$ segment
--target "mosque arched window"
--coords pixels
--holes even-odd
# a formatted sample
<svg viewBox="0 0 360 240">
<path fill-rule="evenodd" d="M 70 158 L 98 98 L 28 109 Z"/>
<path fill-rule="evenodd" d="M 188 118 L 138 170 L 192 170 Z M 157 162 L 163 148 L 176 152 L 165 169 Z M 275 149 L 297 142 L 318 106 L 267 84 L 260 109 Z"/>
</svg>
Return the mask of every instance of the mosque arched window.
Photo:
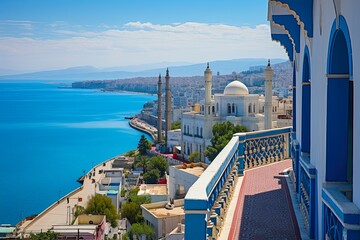
<svg viewBox="0 0 360 240">
<path fill-rule="evenodd" d="M 201 126 L 200 131 L 200 135 L 202 138 L 203 134 L 203 130 Z"/>
<path fill-rule="evenodd" d="M 235 113 L 235 106 L 233 102 L 232 107 L 232 113 Z"/>
<path fill-rule="evenodd" d="M 257 112 L 256 111 L 256 106 L 257 105 L 253 104 L 253 113 Z"/>
<path fill-rule="evenodd" d="M 212 113 L 215 113 L 215 106 L 212 106 Z"/>
<path fill-rule="evenodd" d="M 251 102 L 248 107 L 248 113 L 251 113 L 252 111 L 252 107 Z"/>
<path fill-rule="evenodd" d="M 227 108 L 228 109 L 227 113 L 230 114 L 231 114 L 231 107 L 230 103 L 228 103 Z"/>
<path fill-rule="evenodd" d="M 199 127 L 196 127 L 196 135 L 199 136 Z"/>
</svg>

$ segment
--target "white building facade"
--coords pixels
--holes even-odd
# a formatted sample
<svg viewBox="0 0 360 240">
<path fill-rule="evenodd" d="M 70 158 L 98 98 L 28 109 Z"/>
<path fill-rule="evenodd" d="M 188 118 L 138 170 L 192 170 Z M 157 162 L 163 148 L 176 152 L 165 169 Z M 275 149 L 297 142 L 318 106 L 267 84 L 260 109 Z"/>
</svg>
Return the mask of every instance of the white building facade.
<svg viewBox="0 0 360 240">
<path fill-rule="evenodd" d="M 205 74 L 205 100 L 200 101 L 200 109 L 191 112 L 183 113 L 182 118 L 182 130 L 181 147 L 183 156 L 187 159 L 190 154 L 194 152 L 200 152 L 202 161 L 205 159 L 204 152 L 207 146 L 211 145 L 212 129 L 215 124 L 228 121 L 236 125 L 246 126 L 249 131 L 256 131 L 264 129 L 264 119 L 265 97 L 257 94 L 249 94 L 248 88 L 241 82 L 236 80 L 228 84 L 225 88 L 223 94 L 211 95 L 211 71 L 208 65 Z M 277 116 L 282 114 L 279 104 L 280 99 L 275 96 L 270 97 L 272 114 L 270 112 L 271 123 L 271 127 L 277 127 Z M 283 124 L 291 125 L 291 120 Z M 271 92 L 271 88 L 268 92 Z"/>
<path fill-rule="evenodd" d="M 292 143 L 293 165 L 299 202 L 310 238 L 319 239 L 360 239 L 360 173 L 360 148 L 354 146 L 360 146 L 360 84 L 357 80 L 360 76 L 360 28 L 357 21 L 357 12 L 360 8 L 360 0 L 305 0 L 301 1 L 293 0 L 270 0 L 268 16 L 271 27 L 272 39 L 281 43 L 285 48 L 294 67 L 293 78 L 293 139 Z"/>
</svg>

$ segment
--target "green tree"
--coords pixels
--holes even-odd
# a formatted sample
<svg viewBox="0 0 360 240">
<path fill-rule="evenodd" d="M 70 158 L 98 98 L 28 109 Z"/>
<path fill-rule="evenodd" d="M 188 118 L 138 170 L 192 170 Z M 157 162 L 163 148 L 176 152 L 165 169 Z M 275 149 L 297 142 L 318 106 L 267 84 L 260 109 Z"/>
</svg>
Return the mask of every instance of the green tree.
<svg viewBox="0 0 360 240">
<path fill-rule="evenodd" d="M 136 157 L 134 161 L 134 166 L 137 167 L 141 167 L 143 171 L 143 173 L 146 173 L 148 165 L 149 165 L 149 158 L 145 156 L 141 155 L 137 157 Z"/>
<path fill-rule="evenodd" d="M 189 157 L 188 156 L 190 162 L 194 162 L 195 163 L 200 161 L 201 160 L 201 156 L 199 152 L 194 152 L 190 154 Z"/>
<path fill-rule="evenodd" d="M 172 123 L 171 128 L 173 130 L 177 129 L 181 129 L 181 122 L 179 121 L 175 121 L 177 122 Z"/>
<path fill-rule="evenodd" d="M 142 135 L 139 141 L 138 146 L 139 153 L 142 155 L 146 155 L 147 151 L 147 150 L 151 149 L 151 142 L 143 135 Z"/>
<path fill-rule="evenodd" d="M 133 202 L 139 205 L 141 205 L 147 203 L 151 203 L 151 198 L 148 196 L 140 196 L 137 194 L 139 190 L 138 186 L 137 188 L 131 189 L 129 192 L 128 198 L 128 202 Z"/>
<path fill-rule="evenodd" d="M 150 171 L 146 172 L 143 176 L 144 179 L 147 184 L 155 184 L 157 183 L 159 178 L 160 178 L 160 171 L 157 169 L 151 169 Z"/>
<path fill-rule="evenodd" d="M 212 145 L 207 147 L 206 151 L 205 152 L 205 156 L 207 156 L 210 161 L 213 161 L 215 158 L 231 139 L 235 133 L 242 132 L 247 132 L 248 130 L 246 127 L 238 125 L 234 126 L 231 122 L 227 121 L 228 122 L 219 123 L 214 125 L 212 130 L 213 136 L 211 140 Z"/>
<path fill-rule="evenodd" d="M 130 230 L 130 235 L 131 237 L 135 235 L 137 236 L 137 239 L 141 239 L 139 238 L 143 235 L 145 235 L 147 240 L 152 240 L 155 235 L 155 233 L 153 229 L 151 227 L 144 223 L 134 223 L 136 224 L 132 224 Z"/>
<path fill-rule="evenodd" d="M 60 234 L 58 233 L 56 233 L 52 231 L 48 230 L 47 232 L 35 234 L 33 233 L 30 234 L 30 239 L 37 240 L 53 240 L 57 239 Z"/>
<path fill-rule="evenodd" d="M 157 169 L 160 173 L 160 177 L 164 175 L 169 166 L 168 162 L 162 157 L 160 156 L 155 156 L 151 158 L 149 162 L 149 168 L 150 170 Z"/>
<path fill-rule="evenodd" d="M 97 194 L 91 198 L 88 202 L 87 206 L 84 213 L 87 214 L 92 214 L 97 215 L 95 214 L 102 215 L 106 215 L 106 219 L 110 222 L 112 227 L 116 227 L 117 225 L 117 221 L 119 218 L 119 216 L 114 205 L 113 204 L 110 198 L 106 196 L 98 194 Z"/>
<path fill-rule="evenodd" d="M 123 218 L 127 218 L 128 220 L 131 224 L 139 222 L 141 222 L 143 219 L 141 212 L 141 208 L 140 205 L 134 202 L 128 202 L 124 204 L 121 209 L 121 217 Z"/>
<path fill-rule="evenodd" d="M 74 220 L 74 222 L 76 218 L 80 215 L 84 214 L 85 212 L 85 208 L 82 206 L 76 205 L 75 207 Z"/>
</svg>

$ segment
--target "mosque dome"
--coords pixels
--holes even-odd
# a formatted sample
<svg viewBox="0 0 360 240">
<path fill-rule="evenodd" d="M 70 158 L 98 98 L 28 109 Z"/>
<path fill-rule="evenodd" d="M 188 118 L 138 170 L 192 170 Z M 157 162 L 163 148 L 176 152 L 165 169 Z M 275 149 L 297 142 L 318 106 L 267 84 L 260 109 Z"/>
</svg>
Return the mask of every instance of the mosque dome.
<svg viewBox="0 0 360 240">
<path fill-rule="evenodd" d="M 248 89 L 244 84 L 237 80 L 230 83 L 225 87 L 224 91 L 224 95 L 247 95 L 249 94 L 249 90 Z"/>
</svg>

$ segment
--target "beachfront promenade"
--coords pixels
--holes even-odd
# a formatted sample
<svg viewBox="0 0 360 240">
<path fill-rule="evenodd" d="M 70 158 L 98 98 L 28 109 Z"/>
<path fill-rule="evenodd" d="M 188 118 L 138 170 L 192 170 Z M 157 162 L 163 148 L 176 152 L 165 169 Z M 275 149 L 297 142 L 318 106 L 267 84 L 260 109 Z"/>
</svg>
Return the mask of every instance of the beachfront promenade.
<svg viewBox="0 0 360 240">
<path fill-rule="evenodd" d="M 135 117 L 129 121 L 129 125 L 134 128 L 140 131 L 144 132 L 148 134 L 152 137 L 153 140 L 157 139 L 157 129 L 154 127 L 150 125 L 144 121 L 143 121 L 138 118 Z"/>
<path fill-rule="evenodd" d="M 115 158 L 112 158 L 103 163 L 96 166 L 85 176 L 84 181 L 82 186 L 76 189 L 70 193 L 64 196 L 58 201 L 54 203 L 32 220 L 26 221 L 19 223 L 19 229 L 18 233 L 22 236 L 32 233 L 36 233 L 45 232 L 49 229 L 51 229 L 53 225 L 68 225 L 72 224 L 73 219 L 73 215 L 75 211 L 75 206 L 81 206 L 85 207 L 87 203 L 91 196 L 95 195 L 96 187 L 97 183 L 104 174 L 99 174 L 99 170 L 106 170 L 111 169 L 111 165 Z"/>
</svg>

